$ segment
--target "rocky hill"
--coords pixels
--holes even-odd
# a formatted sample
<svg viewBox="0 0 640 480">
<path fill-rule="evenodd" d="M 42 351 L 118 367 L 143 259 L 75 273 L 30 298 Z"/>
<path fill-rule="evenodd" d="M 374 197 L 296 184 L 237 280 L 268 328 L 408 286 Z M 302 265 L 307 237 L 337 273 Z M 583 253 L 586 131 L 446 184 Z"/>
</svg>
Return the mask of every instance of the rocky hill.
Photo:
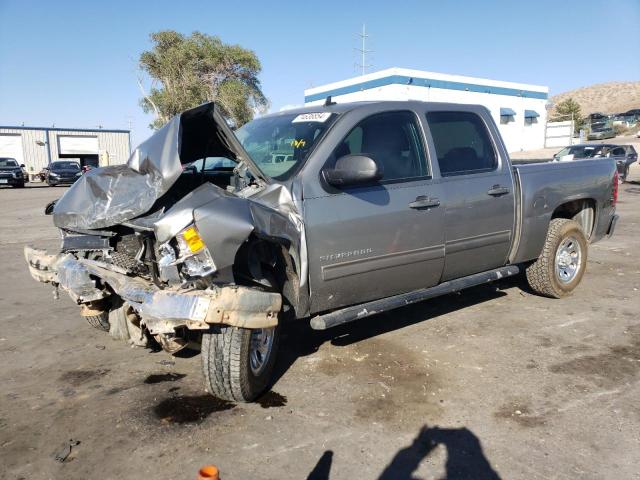
<svg viewBox="0 0 640 480">
<path fill-rule="evenodd" d="M 634 82 L 613 82 L 594 85 L 580 88 L 559 94 L 551 97 L 550 101 L 555 104 L 567 98 L 572 98 L 580 104 L 583 114 L 585 115 L 596 112 L 605 113 L 620 113 L 633 109 L 640 108 L 640 81 Z"/>
</svg>

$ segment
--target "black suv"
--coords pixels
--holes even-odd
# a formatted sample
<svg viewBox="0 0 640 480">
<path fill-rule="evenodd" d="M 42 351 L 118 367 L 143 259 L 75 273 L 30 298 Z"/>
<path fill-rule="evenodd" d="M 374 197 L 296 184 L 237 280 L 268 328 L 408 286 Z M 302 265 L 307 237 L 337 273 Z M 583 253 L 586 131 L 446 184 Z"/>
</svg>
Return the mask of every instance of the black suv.
<svg viewBox="0 0 640 480">
<path fill-rule="evenodd" d="M 28 180 L 28 178 L 24 169 L 24 165 L 20 165 L 15 159 L 11 158 L 0 157 L 0 186 L 5 185 L 9 185 L 15 187 L 22 188 Z"/>
</svg>

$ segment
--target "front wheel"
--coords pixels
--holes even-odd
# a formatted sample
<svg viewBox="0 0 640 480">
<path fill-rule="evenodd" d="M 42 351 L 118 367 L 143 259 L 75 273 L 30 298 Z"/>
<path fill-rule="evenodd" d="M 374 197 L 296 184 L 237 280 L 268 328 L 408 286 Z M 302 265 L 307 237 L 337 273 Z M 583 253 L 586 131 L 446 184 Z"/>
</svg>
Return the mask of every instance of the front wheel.
<svg viewBox="0 0 640 480">
<path fill-rule="evenodd" d="M 256 329 L 247 329 L 235 327 L 212 327 L 211 332 L 203 333 L 201 350 L 203 371 L 206 389 L 216 397 L 226 400 L 240 402 L 251 402 L 261 395 L 269 386 L 275 363 L 279 340 L 279 327 Z"/>
<path fill-rule="evenodd" d="M 588 245 L 586 237 L 580 225 L 572 220 L 559 218 L 551 220 L 543 249 L 539 258 L 527 268 L 526 274 L 529 285 L 533 290 L 542 295 L 553 298 L 559 298 L 569 295 L 579 284 L 584 274 L 586 267 Z"/>
</svg>

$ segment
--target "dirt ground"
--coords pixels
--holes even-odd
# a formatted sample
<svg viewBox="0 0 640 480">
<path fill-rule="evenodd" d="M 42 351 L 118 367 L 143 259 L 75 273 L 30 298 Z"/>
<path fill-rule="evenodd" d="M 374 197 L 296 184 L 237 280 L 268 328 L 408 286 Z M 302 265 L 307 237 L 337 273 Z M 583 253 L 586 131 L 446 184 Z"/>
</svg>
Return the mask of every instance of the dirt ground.
<svg viewBox="0 0 640 480">
<path fill-rule="evenodd" d="M 223 479 L 455 479 L 640 479 L 640 235 L 640 168 L 634 164 L 630 183 L 621 186 L 618 227 L 615 236 L 591 247 L 586 277 L 574 296 L 560 301 L 533 296 L 520 279 L 476 288 L 384 314 L 320 334 L 300 325 L 286 328 L 274 388 L 256 404 L 235 404 L 216 400 L 203 392 L 199 358 L 175 358 L 122 344 L 86 324 L 66 294 L 54 302 L 51 288 L 30 279 L 21 251 L 25 243 L 56 248 L 58 235 L 43 212 L 44 204 L 64 193 L 62 188 L 34 187 L 20 190 L 0 189 L 0 386 L 0 479 L 195 479 L 199 467 L 212 462 L 220 467 Z M 71 439 L 79 441 L 63 464 L 53 458 Z"/>
</svg>

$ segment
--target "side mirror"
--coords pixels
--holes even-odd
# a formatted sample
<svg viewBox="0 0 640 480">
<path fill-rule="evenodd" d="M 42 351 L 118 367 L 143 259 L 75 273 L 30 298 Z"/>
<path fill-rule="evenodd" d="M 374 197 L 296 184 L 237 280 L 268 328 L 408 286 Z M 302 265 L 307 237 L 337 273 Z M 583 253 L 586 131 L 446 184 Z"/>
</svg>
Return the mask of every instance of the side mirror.
<svg viewBox="0 0 640 480">
<path fill-rule="evenodd" d="M 383 177 L 383 169 L 371 158 L 365 155 L 359 154 L 350 154 L 339 158 L 336 162 L 334 168 L 323 170 L 324 179 L 330 185 L 336 187 L 340 187 L 363 184 L 377 181 Z"/>
</svg>

